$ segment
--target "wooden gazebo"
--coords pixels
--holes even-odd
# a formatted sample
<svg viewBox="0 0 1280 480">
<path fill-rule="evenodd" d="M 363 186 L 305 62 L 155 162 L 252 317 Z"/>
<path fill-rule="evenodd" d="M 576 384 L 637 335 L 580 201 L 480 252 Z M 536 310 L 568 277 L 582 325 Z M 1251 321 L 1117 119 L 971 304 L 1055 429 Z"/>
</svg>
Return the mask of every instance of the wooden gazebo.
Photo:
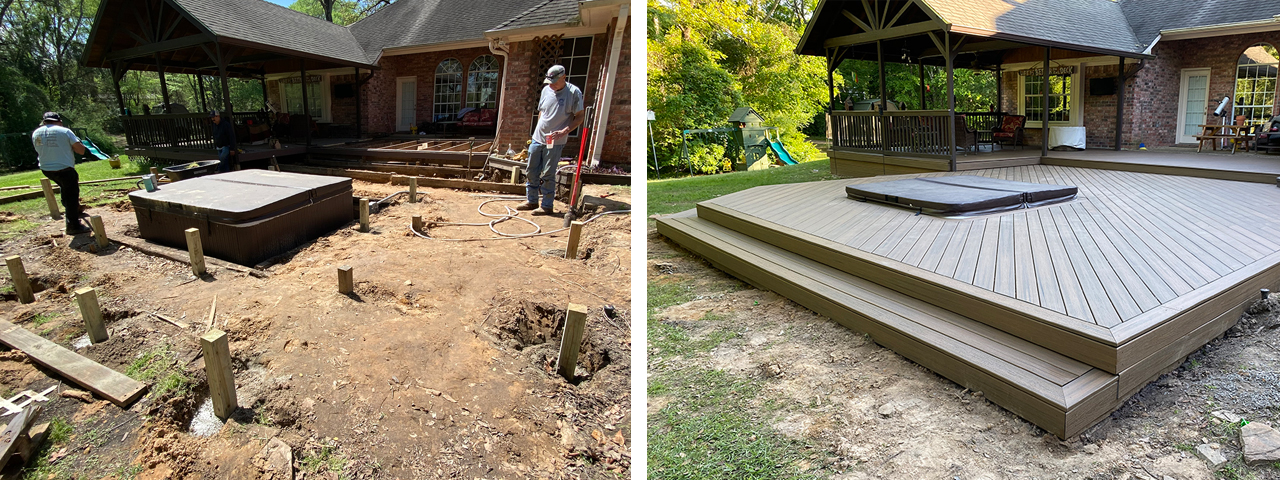
<svg viewBox="0 0 1280 480">
<path fill-rule="evenodd" d="M 111 69 L 130 154 L 187 161 L 197 153 L 206 156 L 213 145 L 210 125 L 206 113 L 138 115 L 136 111 L 127 115 L 119 80 L 130 70 L 218 76 L 224 105 L 200 105 L 201 109 L 214 108 L 232 113 L 223 117 L 239 123 L 264 112 L 234 112 L 230 101 L 229 78 L 256 78 L 265 83 L 266 74 L 297 71 L 305 79 L 307 70 L 350 67 L 361 81 L 361 74 L 378 68 L 365 54 L 360 45 L 346 28 L 259 0 L 104 0 L 99 7 L 82 59 L 84 66 Z M 164 75 L 159 75 L 164 103 L 169 104 L 169 91 Z M 303 108 L 307 108 L 307 88 L 302 88 Z M 310 144 L 310 128 L 306 140 Z"/>
<path fill-rule="evenodd" d="M 1089 20 L 1089 28 L 1064 28 L 1080 10 L 1082 2 L 1074 0 L 1015 3 L 996 0 L 820 0 L 795 52 L 826 58 L 831 98 L 829 107 L 833 170 L 839 158 L 864 166 L 883 166 L 883 172 L 957 171 L 954 69 L 958 63 L 973 69 L 992 70 L 999 79 L 1002 64 L 1013 58 L 1028 62 L 1042 50 L 1043 72 L 1051 72 L 1051 59 L 1104 55 L 1118 57 L 1122 82 L 1133 74 L 1125 75 L 1125 59 L 1147 59 L 1153 57 L 1134 42 L 1122 15 L 1100 15 Z M 924 65 L 944 67 L 947 75 L 946 109 L 885 110 L 885 62 L 912 64 L 920 68 L 920 105 L 925 105 Z M 846 59 L 878 61 L 881 108 L 865 111 L 835 110 L 835 87 L 831 73 Z M 1003 113 L 997 112 L 962 112 L 970 128 L 990 130 Z M 1118 88 L 1117 125 L 1123 114 L 1123 88 Z M 1040 74 L 1044 81 L 1044 105 L 1049 105 L 1049 75 Z M 1047 133 L 1050 119 L 1045 113 L 1039 126 Z M 1043 142 L 1041 155 L 1047 155 L 1048 142 Z M 1101 4 L 1095 8 L 1112 8 Z"/>
</svg>

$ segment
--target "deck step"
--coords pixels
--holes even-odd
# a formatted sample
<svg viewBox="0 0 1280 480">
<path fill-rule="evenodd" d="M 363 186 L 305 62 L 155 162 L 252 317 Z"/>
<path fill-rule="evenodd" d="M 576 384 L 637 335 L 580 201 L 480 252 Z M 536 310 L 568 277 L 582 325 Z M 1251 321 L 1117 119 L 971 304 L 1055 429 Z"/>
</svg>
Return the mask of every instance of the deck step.
<svg viewBox="0 0 1280 480">
<path fill-rule="evenodd" d="M 658 219 L 658 232 L 711 261 L 715 266 L 759 288 L 771 290 L 855 330 L 867 333 L 878 343 L 967 388 L 983 392 L 988 399 L 1064 439 L 1076 435 L 1116 409 L 1121 402 L 1117 376 L 946 309 L 916 299 L 902 293 L 785 250 L 701 218 L 692 210 Z"/>
</svg>

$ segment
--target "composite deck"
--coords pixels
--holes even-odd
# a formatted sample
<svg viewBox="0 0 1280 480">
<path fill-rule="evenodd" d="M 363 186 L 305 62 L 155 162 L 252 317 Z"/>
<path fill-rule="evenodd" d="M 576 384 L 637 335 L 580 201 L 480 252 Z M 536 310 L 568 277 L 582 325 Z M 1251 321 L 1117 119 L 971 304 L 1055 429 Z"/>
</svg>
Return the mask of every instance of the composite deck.
<svg viewBox="0 0 1280 480">
<path fill-rule="evenodd" d="M 912 359 L 969 387 L 1020 392 L 992 400 L 1061 436 L 1076 435 L 1137 390 L 1235 323 L 1241 308 L 1260 288 L 1275 287 L 1280 274 L 1280 221 L 1267 213 L 1280 203 L 1280 190 L 1275 185 L 1044 164 L 956 173 L 930 173 L 910 176 L 979 175 L 1028 182 L 1075 185 L 1081 190 L 1076 200 L 1062 204 L 972 218 L 939 218 L 884 205 L 847 199 L 845 185 L 886 179 L 856 179 L 759 187 L 700 203 L 695 212 L 659 220 L 659 231 L 748 281 L 776 291 L 860 330 L 888 329 L 907 339 L 881 341 Z M 816 294 L 812 284 L 867 293 L 867 283 L 898 294 L 892 308 L 879 301 L 863 302 L 938 330 L 944 312 L 985 329 L 964 328 L 939 335 L 982 352 L 982 356 L 889 325 L 864 305 L 831 292 Z M 1056 367 L 1031 372 L 1023 353 Z M 912 355 L 893 343 L 917 345 Z M 1043 394 L 1050 383 L 1059 389 L 1056 396 Z M 1044 421 L 1043 408 L 1058 412 Z"/>
</svg>

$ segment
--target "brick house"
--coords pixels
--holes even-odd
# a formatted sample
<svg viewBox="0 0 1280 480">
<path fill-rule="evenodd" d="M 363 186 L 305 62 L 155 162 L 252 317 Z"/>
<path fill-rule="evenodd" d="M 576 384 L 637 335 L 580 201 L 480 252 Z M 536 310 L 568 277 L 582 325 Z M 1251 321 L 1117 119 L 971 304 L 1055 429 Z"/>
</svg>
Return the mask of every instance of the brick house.
<svg viewBox="0 0 1280 480">
<path fill-rule="evenodd" d="M 950 73 L 959 68 L 989 71 L 1000 80 L 989 112 L 958 112 L 945 104 L 903 113 L 831 110 L 832 169 L 851 175 L 902 173 L 1010 166 L 1022 162 L 1037 162 L 1039 158 L 1007 159 L 994 163 L 975 154 L 957 158 L 956 147 L 984 141 L 966 139 L 975 132 L 988 131 L 1009 115 L 1026 116 L 1023 145 L 1038 145 L 1047 153 L 1043 132 L 1083 134 L 1087 148 L 1127 148 L 1194 144 L 1201 124 L 1220 124 L 1224 119 L 1211 114 L 1224 97 L 1232 100 L 1226 119 L 1254 125 L 1280 113 L 1280 89 L 1276 78 L 1280 65 L 1280 1 L 1257 0 L 933 0 L 849 2 L 821 0 L 796 49 L 797 53 L 826 57 L 829 72 L 847 59 L 937 66 Z M 922 80 L 918 107 L 925 102 Z M 954 86 L 943 85 L 951 99 Z"/>
<path fill-rule="evenodd" d="M 569 70 L 569 81 L 583 90 L 585 104 L 596 111 L 587 152 L 594 163 L 629 164 L 630 68 L 630 17 L 626 0 L 481 0 L 469 2 L 437 0 L 399 0 L 346 28 L 377 69 L 333 68 L 307 71 L 311 114 L 319 123 L 360 127 L 373 134 L 418 131 L 455 136 L 493 137 L 498 150 L 520 150 L 530 138 L 544 71 L 558 62 Z M 267 98 L 277 109 L 301 112 L 301 72 L 266 74 Z M 572 135 L 565 155 L 577 155 L 579 132 Z"/>
</svg>

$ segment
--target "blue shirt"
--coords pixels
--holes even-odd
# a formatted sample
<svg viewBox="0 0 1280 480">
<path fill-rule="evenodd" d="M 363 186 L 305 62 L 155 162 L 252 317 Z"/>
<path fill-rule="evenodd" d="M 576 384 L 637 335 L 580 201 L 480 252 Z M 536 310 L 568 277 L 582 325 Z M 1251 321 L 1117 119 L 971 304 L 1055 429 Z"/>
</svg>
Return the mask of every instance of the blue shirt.
<svg viewBox="0 0 1280 480">
<path fill-rule="evenodd" d="M 75 167 L 75 155 L 72 149 L 72 145 L 81 141 L 70 129 L 58 125 L 46 124 L 36 129 L 32 135 L 32 141 L 38 156 L 40 170 L 55 171 Z"/>
<path fill-rule="evenodd" d="M 539 143 L 546 144 L 545 135 L 567 127 L 575 114 L 584 110 L 582 93 L 578 87 L 566 82 L 565 87 L 557 91 L 546 85 L 542 90 L 538 106 L 539 114 L 539 119 L 533 134 L 533 140 Z M 554 145 L 564 145 L 568 139 L 567 135 L 555 140 Z"/>
</svg>

